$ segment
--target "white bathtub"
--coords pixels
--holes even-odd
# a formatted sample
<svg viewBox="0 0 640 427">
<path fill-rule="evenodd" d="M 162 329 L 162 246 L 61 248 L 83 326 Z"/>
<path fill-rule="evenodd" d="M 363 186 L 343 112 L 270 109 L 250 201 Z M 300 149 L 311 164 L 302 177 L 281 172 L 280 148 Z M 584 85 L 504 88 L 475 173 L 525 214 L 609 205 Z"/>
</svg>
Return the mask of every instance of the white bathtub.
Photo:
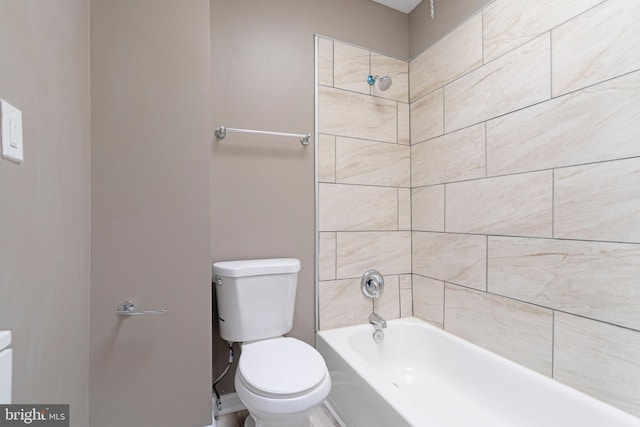
<svg viewBox="0 0 640 427">
<path fill-rule="evenodd" d="M 454 427 L 597 427 L 640 426 L 639 419 L 524 367 L 474 345 L 417 319 L 389 320 L 384 341 L 378 344 L 372 339 L 373 327 L 368 324 L 318 332 L 317 348 L 324 357 L 331 374 L 333 386 L 328 402 L 347 426 L 360 427 L 445 426 Z"/>
</svg>

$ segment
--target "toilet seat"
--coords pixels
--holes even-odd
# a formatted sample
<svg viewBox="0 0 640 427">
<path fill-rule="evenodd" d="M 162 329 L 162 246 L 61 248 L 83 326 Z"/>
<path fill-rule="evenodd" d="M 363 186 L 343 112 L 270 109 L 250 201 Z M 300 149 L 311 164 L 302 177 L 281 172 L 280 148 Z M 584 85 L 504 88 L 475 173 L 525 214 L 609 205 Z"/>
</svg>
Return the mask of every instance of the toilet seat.
<svg viewBox="0 0 640 427">
<path fill-rule="evenodd" d="M 313 347 L 297 339 L 288 337 L 280 337 L 272 339 L 243 344 L 237 372 L 239 381 L 249 390 L 257 395 L 274 399 L 288 399 L 306 395 L 322 385 L 328 372 L 323 358 Z"/>
</svg>

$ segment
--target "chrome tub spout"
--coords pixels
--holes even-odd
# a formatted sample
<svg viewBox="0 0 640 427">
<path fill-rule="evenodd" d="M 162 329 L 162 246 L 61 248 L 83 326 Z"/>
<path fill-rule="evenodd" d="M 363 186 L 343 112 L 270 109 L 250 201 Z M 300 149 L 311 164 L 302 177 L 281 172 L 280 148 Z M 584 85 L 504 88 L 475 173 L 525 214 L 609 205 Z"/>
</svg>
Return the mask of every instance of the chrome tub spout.
<svg viewBox="0 0 640 427">
<path fill-rule="evenodd" d="M 369 316 L 369 320 L 370 324 L 372 324 L 376 330 L 381 330 L 379 329 L 387 328 L 387 325 L 386 320 L 376 313 L 372 312 Z"/>
</svg>

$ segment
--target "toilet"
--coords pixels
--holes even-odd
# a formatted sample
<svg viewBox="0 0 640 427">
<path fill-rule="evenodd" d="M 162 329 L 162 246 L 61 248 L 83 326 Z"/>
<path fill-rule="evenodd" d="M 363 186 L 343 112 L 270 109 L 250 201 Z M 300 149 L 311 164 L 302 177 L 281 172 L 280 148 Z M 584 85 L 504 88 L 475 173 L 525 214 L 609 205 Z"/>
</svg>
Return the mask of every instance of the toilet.
<svg viewBox="0 0 640 427">
<path fill-rule="evenodd" d="M 229 342 L 241 342 L 241 352 L 234 381 L 237 394 L 250 413 L 244 427 L 301 427 L 310 425 L 309 416 L 311 409 L 325 400 L 331 388 L 331 379 L 323 358 L 313 347 L 297 339 L 283 336 L 292 329 L 298 273 L 300 269 L 300 260 L 290 258 L 217 262 L 213 264 L 214 281 L 216 289 L 221 338 Z"/>
</svg>

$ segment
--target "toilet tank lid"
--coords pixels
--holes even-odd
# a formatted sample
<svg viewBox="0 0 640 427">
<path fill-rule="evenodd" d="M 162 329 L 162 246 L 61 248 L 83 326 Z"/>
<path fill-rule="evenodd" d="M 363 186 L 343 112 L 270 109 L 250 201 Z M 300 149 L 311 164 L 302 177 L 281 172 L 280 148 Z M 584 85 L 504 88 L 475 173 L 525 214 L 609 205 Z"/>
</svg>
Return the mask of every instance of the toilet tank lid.
<svg viewBox="0 0 640 427">
<path fill-rule="evenodd" d="M 213 264 L 213 273 L 220 276 L 227 277 L 241 277 L 272 274 L 294 273 L 300 271 L 300 260 L 293 258 L 278 258 L 276 259 L 266 259 L 244 260 L 217 262 Z"/>
</svg>

